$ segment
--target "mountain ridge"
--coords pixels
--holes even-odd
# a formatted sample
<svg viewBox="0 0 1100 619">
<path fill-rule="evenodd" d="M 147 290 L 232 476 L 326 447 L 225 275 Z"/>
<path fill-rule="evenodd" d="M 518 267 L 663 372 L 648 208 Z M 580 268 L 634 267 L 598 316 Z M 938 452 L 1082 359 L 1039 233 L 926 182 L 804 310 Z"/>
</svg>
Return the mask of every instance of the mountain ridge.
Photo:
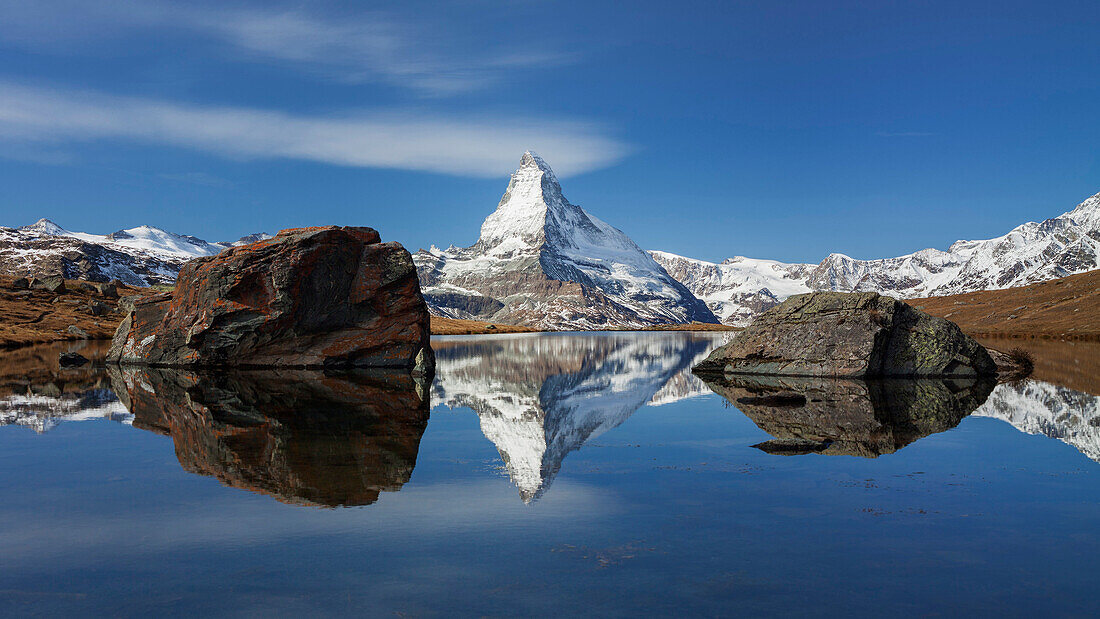
<svg viewBox="0 0 1100 619">
<path fill-rule="evenodd" d="M 1067 276 L 1100 268 L 1100 192 L 1060 215 L 1040 222 L 1025 222 L 1004 235 L 984 240 L 958 240 L 946 250 L 929 248 L 897 257 L 866 260 L 855 259 L 841 253 L 832 253 L 816 265 L 736 257 L 717 263 L 699 260 L 659 250 L 650 250 L 650 254 L 674 277 L 705 302 L 724 323 L 741 326 L 747 323 L 758 313 L 794 294 L 824 290 L 849 292 L 872 291 L 904 298 L 931 297 L 1016 287 Z"/>
<path fill-rule="evenodd" d="M 190 235 L 181 235 L 148 225 L 143 225 L 103 235 L 69 231 L 51 220 L 43 217 L 33 224 L 14 228 L 0 227 L 0 272 L 21 276 L 61 273 L 67 278 L 103 282 L 115 279 L 127 284 L 141 287 L 172 283 L 184 263 L 195 258 L 214 255 L 228 248 L 271 237 L 265 233 L 255 233 L 234 241 L 211 243 Z"/>
</svg>

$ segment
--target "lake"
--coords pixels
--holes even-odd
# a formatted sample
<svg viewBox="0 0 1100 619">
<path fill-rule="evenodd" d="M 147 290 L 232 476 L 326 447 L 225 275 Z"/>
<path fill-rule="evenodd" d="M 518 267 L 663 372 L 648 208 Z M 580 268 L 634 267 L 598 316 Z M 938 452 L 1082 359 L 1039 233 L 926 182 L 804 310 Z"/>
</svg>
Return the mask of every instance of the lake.
<svg viewBox="0 0 1100 619">
<path fill-rule="evenodd" d="M 1100 407 L 1097 344 L 1030 342 L 1038 365 L 1034 379 L 1016 383 L 803 381 L 706 384 L 688 371 L 728 333 L 620 333 L 433 337 L 439 368 L 430 384 L 401 375 L 262 372 L 207 374 L 146 369 L 58 368 L 57 352 L 71 349 L 101 360 L 103 344 L 45 346 L 4 353 L 0 365 L 0 603 L 3 615 L 411 615 L 735 615 L 1100 615 L 1094 586 L 1100 566 Z"/>
</svg>

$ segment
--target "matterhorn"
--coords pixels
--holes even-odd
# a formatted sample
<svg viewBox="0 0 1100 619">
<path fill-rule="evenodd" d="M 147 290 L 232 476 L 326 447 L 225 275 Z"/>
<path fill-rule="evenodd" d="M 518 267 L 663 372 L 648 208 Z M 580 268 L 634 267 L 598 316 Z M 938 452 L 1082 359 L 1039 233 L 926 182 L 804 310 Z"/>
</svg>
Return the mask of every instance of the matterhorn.
<svg viewBox="0 0 1100 619">
<path fill-rule="evenodd" d="M 525 152 L 496 210 L 483 222 L 479 239 L 472 247 L 421 250 L 414 256 L 424 295 L 434 315 L 556 329 L 640 328 L 652 325 L 697 322 L 717 323 L 715 315 L 684 286 L 622 232 L 566 200 L 558 180 L 549 165 L 534 152 Z"/>
</svg>

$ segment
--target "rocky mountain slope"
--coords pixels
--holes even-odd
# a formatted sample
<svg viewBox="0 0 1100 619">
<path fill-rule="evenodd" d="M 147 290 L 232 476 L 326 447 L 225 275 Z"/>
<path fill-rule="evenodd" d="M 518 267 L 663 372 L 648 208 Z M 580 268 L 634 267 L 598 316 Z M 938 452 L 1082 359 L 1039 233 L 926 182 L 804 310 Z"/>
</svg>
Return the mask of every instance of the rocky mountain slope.
<svg viewBox="0 0 1100 619">
<path fill-rule="evenodd" d="M 895 258 L 871 260 L 857 260 L 841 254 L 833 254 L 818 264 L 793 264 L 737 257 L 718 263 L 707 262 L 660 251 L 650 252 L 657 262 L 701 299 L 725 324 L 744 325 L 756 314 L 793 294 L 825 290 L 849 292 L 872 291 L 902 298 L 940 296 L 984 290 L 1005 289 L 1058 278 L 1100 268 L 1100 196 L 1099 192 L 1068 212 L 1042 222 L 1028 222 L 997 238 L 977 241 L 958 241 L 947 250 L 927 249 Z"/>
<path fill-rule="evenodd" d="M 414 256 L 425 298 L 434 314 L 451 318 L 484 320 L 550 329 L 592 329 L 692 322 L 718 322 L 712 312 L 626 235 L 565 199 L 558 181 L 548 164 L 532 152 L 526 152 L 496 210 L 483 223 L 479 239 L 472 247 L 422 250 Z"/>
<path fill-rule="evenodd" d="M 14 277 L 62 273 L 66 278 L 105 282 L 114 279 L 137 287 L 171 283 L 184 263 L 196 257 L 214 255 L 227 248 L 271 237 L 262 233 L 250 235 L 233 242 L 210 243 L 192 236 L 180 235 L 149 226 L 141 226 L 104 235 L 72 232 L 47 219 L 41 219 L 34 224 L 17 228 L 0 227 L 0 272 Z"/>
</svg>

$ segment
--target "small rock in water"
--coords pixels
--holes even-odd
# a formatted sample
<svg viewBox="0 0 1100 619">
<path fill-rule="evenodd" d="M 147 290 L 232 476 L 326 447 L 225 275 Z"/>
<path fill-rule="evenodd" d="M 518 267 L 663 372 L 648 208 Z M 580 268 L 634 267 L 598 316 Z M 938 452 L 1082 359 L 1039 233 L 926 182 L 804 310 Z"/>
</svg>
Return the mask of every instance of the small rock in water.
<svg viewBox="0 0 1100 619">
<path fill-rule="evenodd" d="M 62 367 L 79 367 L 89 363 L 88 359 L 78 353 L 72 352 L 64 352 L 59 355 L 59 362 Z"/>
</svg>

